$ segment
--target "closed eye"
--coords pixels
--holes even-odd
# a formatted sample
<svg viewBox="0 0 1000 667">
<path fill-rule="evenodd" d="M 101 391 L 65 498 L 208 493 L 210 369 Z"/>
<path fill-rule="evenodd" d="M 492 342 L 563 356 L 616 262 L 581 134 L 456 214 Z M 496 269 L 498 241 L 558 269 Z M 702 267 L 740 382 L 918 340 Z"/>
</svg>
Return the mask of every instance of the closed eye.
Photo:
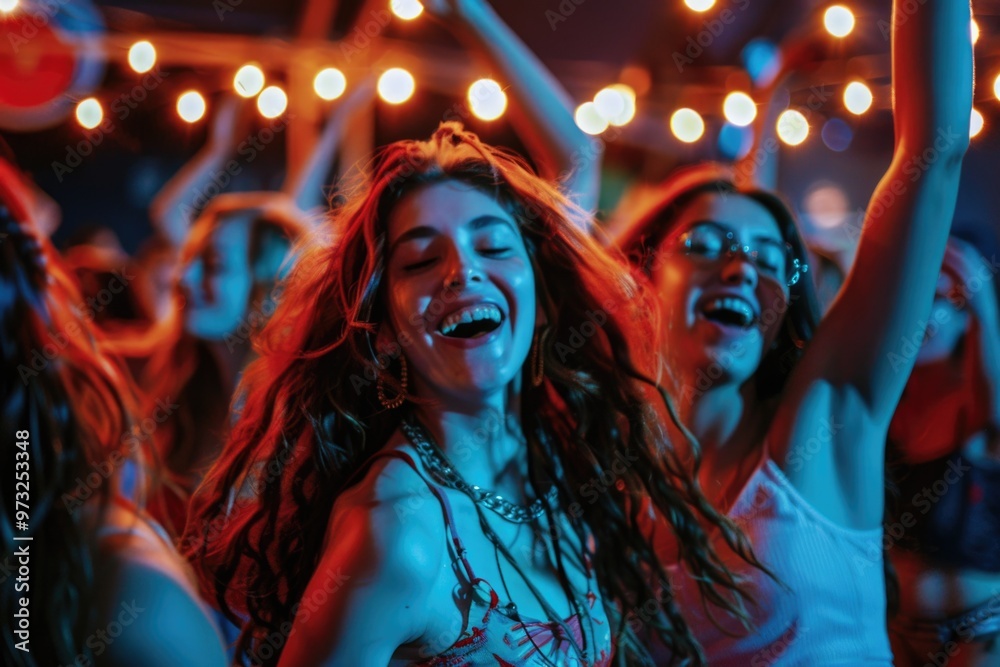
<svg viewBox="0 0 1000 667">
<path fill-rule="evenodd" d="M 509 247 L 498 247 L 494 248 L 485 248 L 478 251 L 485 256 L 494 258 L 498 257 L 502 257 L 508 254 L 513 250 Z"/>
<path fill-rule="evenodd" d="M 426 268 L 438 260 L 435 258 L 431 258 L 423 261 L 408 264 L 403 266 L 403 270 L 408 272 L 417 271 L 421 269 Z"/>
</svg>

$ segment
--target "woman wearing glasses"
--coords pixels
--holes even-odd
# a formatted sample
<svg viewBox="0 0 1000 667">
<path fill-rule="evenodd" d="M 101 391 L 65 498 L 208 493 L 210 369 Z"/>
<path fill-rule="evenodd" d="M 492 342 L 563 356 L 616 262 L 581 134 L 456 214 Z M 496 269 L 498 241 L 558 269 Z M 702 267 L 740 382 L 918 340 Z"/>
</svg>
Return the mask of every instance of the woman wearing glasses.
<svg viewBox="0 0 1000 667">
<path fill-rule="evenodd" d="M 731 615 L 707 612 L 694 596 L 697 579 L 675 562 L 688 546 L 674 539 L 665 525 L 652 525 L 662 561 L 672 568 L 680 606 L 712 665 L 890 665 L 892 659 L 885 626 L 886 596 L 881 553 L 885 435 L 914 360 L 891 360 L 901 338 L 921 330 L 929 312 L 955 202 L 962 158 L 967 147 L 972 81 L 968 2 L 930 0 L 911 16 L 894 3 L 893 70 L 896 147 L 892 164 L 876 191 L 866 217 L 856 262 L 837 301 L 819 324 L 814 290 L 802 264 L 805 254 L 790 212 L 774 194 L 738 188 L 724 170 L 704 166 L 681 174 L 666 185 L 659 206 L 618 237 L 623 248 L 636 258 L 663 303 L 660 349 L 666 363 L 662 381 L 675 400 L 683 435 L 664 422 L 675 443 L 687 434 L 703 457 L 696 475 L 713 506 L 744 529 L 769 575 L 734 557 L 726 562 L 746 576 L 754 631 L 747 633 Z M 913 169 L 919 155 L 933 153 L 936 159 L 919 162 L 926 170 Z"/>
</svg>

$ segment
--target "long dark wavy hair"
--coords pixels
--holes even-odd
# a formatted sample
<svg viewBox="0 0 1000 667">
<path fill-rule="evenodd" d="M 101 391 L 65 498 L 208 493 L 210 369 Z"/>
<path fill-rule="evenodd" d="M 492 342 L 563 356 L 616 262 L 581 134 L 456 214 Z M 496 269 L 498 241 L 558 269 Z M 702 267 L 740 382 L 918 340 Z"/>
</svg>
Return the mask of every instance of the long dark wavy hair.
<svg viewBox="0 0 1000 667">
<path fill-rule="evenodd" d="M 619 662 L 638 665 L 650 661 L 629 610 L 650 600 L 662 601 L 656 613 L 642 623 L 689 664 L 704 664 L 702 652 L 670 595 L 669 579 L 639 525 L 650 502 L 669 519 L 682 547 L 682 557 L 709 602 L 746 618 L 739 583 L 710 546 L 703 524 L 719 528 L 733 549 L 753 561 L 743 533 L 710 506 L 658 428 L 648 396 L 666 400 L 638 370 L 627 349 L 626 327 L 643 331 L 649 327 L 648 305 L 620 259 L 585 233 L 587 217 L 515 155 L 487 145 L 455 123 L 445 123 L 426 141 L 401 141 L 383 148 L 372 162 L 369 178 L 331 219 L 338 241 L 307 249 L 287 280 L 281 305 L 257 343 L 260 356 L 243 375 L 247 399 L 224 452 L 195 495 L 182 547 L 199 573 L 202 590 L 244 630 L 237 651 L 260 661 L 257 648 L 289 622 L 317 565 L 334 501 L 358 478 L 355 474 L 391 438 L 408 408 L 387 412 L 377 400 L 371 369 L 381 367 L 374 351 L 378 325 L 385 320 L 386 225 L 390 212 L 408 193 L 428 184 L 451 180 L 466 183 L 496 198 L 518 222 L 534 268 L 539 302 L 551 329 L 543 348 L 545 376 L 540 387 L 524 382 L 522 425 L 531 460 L 542 461 L 549 478 L 557 482 L 561 507 L 579 503 L 582 512 L 567 515 L 577 536 L 593 536 L 595 576 L 614 623 Z M 607 322 L 573 355 L 555 351 L 593 311 L 608 314 Z M 580 496 L 589 481 L 610 474 L 619 482 L 592 503 Z M 639 458 L 623 474 L 611 473 L 619 451 Z"/>
<path fill-rule="evenodd" d="M 672 232 L 683 210 L 699 197 L 708 194 L 745 196 L 763 206 L 775 220 L 784 241 L 790 246 L 795 257 L 807 264 L 809 255 L 790 207 L 777 193 L 737 182 L 735 172 L 724 164 L 702 163 L 676 170 L 659 186 L 654 203 L 638 218 L 613 234 L 614 240 L 643 278 L 651 277 L 657 261 L 662 258 L 660 247 Z M 789 300 L 774 348 L 766 352 L 754 377 L 758 397 L 764 400 L 778 396 L 818 325 L 821 312 L 815 286 L 811 276 L 806 271 L 789 290 Z"/>
<path fill-rule="evenodd" d="M 0 395 L 0 424 L 3 434 L 4 479 L 0 483 L 0 535 L 3 564 L 15 573 L 18 560 L 12 555 L 17 548 L 27 545 L 32 555 L 29 588 L 15 588 L 17 578 L 9 573 L 0 583 L 0 608 L 4 614 L 3 639 L 5 653 L 28 665 L 76 664 L 79 655 L 93 661 L 93 650 L 85 644 L 85 634 L 94 627 L 95 562 L 91 555 L 93 526 L 78 509 L 85 499 L 96 498 L 101 514 L 113 492 L 114 463 L 129 455 L 137 402 L 128 376 L 119 362 L 102 351 L 102 339 L 87 315 L 83 297 L 49 241 L 36 233 L 17 194 L 20 175 L 0 159 L 0 341 L 4 378 Z M 29 653 L 15 649 L 14 616 L 20 597 L 30 598 L 31 640 Z M 14 488 L 15 461 L 28 461 L 28 484 Z M 26 533 L 17 511 L 26 507 L 14 504 L 15 491 L 28 490 Z M 15 535 L 31 535 L 32 541 L 14 541 Z"/>
</svg>

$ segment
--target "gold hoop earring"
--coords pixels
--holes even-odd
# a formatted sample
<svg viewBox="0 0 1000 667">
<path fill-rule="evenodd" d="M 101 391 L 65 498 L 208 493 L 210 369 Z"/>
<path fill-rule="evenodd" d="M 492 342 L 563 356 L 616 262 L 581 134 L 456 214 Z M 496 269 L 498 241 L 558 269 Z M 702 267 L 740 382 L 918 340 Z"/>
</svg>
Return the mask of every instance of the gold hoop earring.
<svg viewBox="0 0 1000 667">
<path fill-rule="evenodd" d="M 377 381 L 377 394 L 379 402 L 387 409 L 394 409 L 399 407 L 405 402 L 408 376 L 408 372 L 406 360 L 404 356 L 400 356 L 401 371 L 400 386 L 397 395 L 391 399 L 387 399 L 385 394 L 384 377 L 385 374 L 379 373 Z"/>
<path fill-rule="evenodd" d="M 530 366 L 532 378 L 532 383 L 534 387 L 540 387 L 544 380 L 544 344 L 549 332 L 549 327 L 544 327 L 535 337 L 532 347 L 530 362 Z"/>
</svg>

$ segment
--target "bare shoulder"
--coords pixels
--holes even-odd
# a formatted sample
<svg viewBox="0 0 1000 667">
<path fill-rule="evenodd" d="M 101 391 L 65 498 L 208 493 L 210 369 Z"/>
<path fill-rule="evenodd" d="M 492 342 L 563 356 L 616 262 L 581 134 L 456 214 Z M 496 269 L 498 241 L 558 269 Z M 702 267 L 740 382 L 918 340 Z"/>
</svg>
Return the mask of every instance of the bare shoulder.
<svg viewBox="0 0 1000 667">
<path fill-rule="evenodd" d="M 137 518 L 134 524 L 101 540 L 96 551 L 97 625 L 88 639 L 99 665 L 125 665 L 140 664 L 153 666 L 181 664 L 219 666 L 227 664 L 223 641 L 207 608 L 200 600 L 179 555 L 142 520 Z"/>
<path fill-rule="evenodd" d="M 378 457 L 369 467 L 360 480 L 337 499 L 331 514 L 324 551 L 324 561 L 329 554 L 339 563 L 363 572 L 377 566 L 382 576 L 408 579 L 407 589 L 423 581 L 429 585 L 439 573 L 446 549 L 446 532 L 441 505 L 426 483 L 406 460 L 392 455 Z M 383 447 L 382 452 L 399 452 L 415 460 L 414 453 L 398 433 Z"/>
<path fill-rule="evenodd" d="M 288 665 L 386 664 L 398 647 L 422 638 L 431 620 L 431 599 L 446 562 L 445 528 L 440 506 L 425 483 L 406 460 L 382 455 L 370 464 L 359 481 L 340 495 L 333 506 L 319 563 L 301 600 L 302 605 L 281 661 Z M 383 452 L 403 444 L 393 439 Z"/>
</svg>

